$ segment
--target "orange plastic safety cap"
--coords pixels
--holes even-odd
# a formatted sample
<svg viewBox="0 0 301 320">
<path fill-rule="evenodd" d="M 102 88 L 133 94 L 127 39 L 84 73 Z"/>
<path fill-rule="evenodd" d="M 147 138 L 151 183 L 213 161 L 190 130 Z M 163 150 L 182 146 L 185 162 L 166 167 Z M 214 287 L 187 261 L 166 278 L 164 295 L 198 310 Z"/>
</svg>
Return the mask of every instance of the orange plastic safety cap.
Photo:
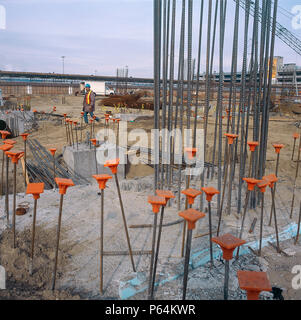
<svg viewBox="0 0 301 320">
<path fill-rule="evenodd" d="M 264 175 L 262 179 L 267 181 L 268 183 L 269 181 L 269 187 L 272 188 L 274 187 L 274 182 L 275 184 L 278 180 L 278 179 L 275 174 L 271 174 L 266 176 L 265 177 Z"/>
<path fill-rule="evenodd" d="M 0 146 L 0 150 L 2 150 L 4 152 L 11 150 L 13 147 L 13 145 L 5 144 L 4 144 Z"/>
<path fill-rule="evenodd" d="M 166 205 L 169 199 L 170 200 L 171 198 L 175 198 L 174 194 L 171 191 L 167 190 L 156 190 L 156 194 L 161 197 L 165 198 L 166 203 L 164 204 Z"/>
<path fill-rule="evenodd" d="M 259 144 L 259 142 L 254 141 L 250 141 L 246 143 L 250 146 L 249 147 L 250 151 L 253 152 L 257 149 L 256 148 Z"/>
<path fill-rule="evenodd" d="M 113 160 L 109 160 L 105 162 L 104 167 L 109 167 L 111 170 L 113 174 L 117 174 L 118 164 L 119 166 L 120 159 L 115 159 Z"/>
<path fill-rule="evenodd" d="M 13 145 L 17 143 L 16 141 L 12 140 L 4 140 L 3 143 L 6 144 Z"/>
<path fill-rule="evenodd" d="M 28 133 L 24 133 L 19 135 L 22 136 L 23 140 L 26 141 L 29 135 Z"/>
<path fill-rule="evenodd" d="M 165 206 L 166 202 L 165 198 L 164 197 L 156 196 L 148 196 L 148 204 L 149 202 L 152 206 L 153 211 L 155 214 L 159 212 L 161 206 Z"/>
<path fill-rule="evenodd" d="M 90 140 L 95 147 L 97 143 L 97 139 L 90 139 Z"/>
<path fill-rule="evenodd" d="M 187 221 L 188 225 L 188 229 L 191 230 L 195 229 L 195 223 L 200 219 L 205 217 L 205 213 L 203 213 L 192 208 L 190 208 L 186 210 L 178 213 L 178 215 L 185 219 Z"/>
<path fill-rule="evenodd" d="M 183 190 L 181 193 L 186 195 L 188 200 L 189 205 L 192 205 L 194 203 L 194 199 L 199 195 L 202 194 L 202 191 L 190 188 L 189 189 Z"/>
<path fill-rule="evenodd" d="M 10 135 L 10 132 L 6 131 L 1 131 L 1 133 L 2 139 L 6 139 L 7 136 Z"/>
<path fill-rule="evenodd" d="M 235 134 L 226 133 L 224 134 L 228 139 L 228 144 L 231 145 L 235 142 L 233 141 L 239 136 Z"/>
<path fill-rule="evenodd" d="M 57 150 L 56 148 L 50 148 L 49 151 L 51 152 L 52 156 L 54 156 Z"/>
<path fill-rule="evenodd" d="M 40 198 L 40 194 L 44 192 L 44 183 L 29 183 L 27 186 L 26 194 L 32 194 L 35 200 L 39 199 Z"/>
<path fill-rule="evenodd" d="M 294 133 L 293 136 L 294 139 L 298 139 L 299 138 L 299 134 L 298 133 Z"/>
<path fill-rule="evenodd" d="M 93 175 L 92 177 L 97 180 L 97 181 L 99 185 L 99 189 L 103 190 L 104 189 L 106 188 L 106 184 L 109 179 L 112 179 L 112 176 L 106 174 L 102 174 L 100 175 Z"/>
<path fill-rule="evenodd" d="M 184 150 L 187 154 L 188 155 L 188 159 L 191 160 L 195 157 L 197 150 L 197 148 L 185 148 Z"/>
<path fill-rule="evenodd" d="M 206 196 L 206 200 L 209 202 L 211 202 L 214 195 L 221 193 L 216 189 L 212 187 L 204 187 L 201 189 L 205 192 Z"/>
<path fill-rule="evenodd" d="M 223 252 L 223 259 L 227 260 L 231 260 L 233 257 L 233 252 L 235 249 L 236 248 L 246 243 L 246 241 L 235 237 L 231 234 L 228 233 L 221 236 L 212 238 L 212 242 L 214 242 L 218 244 L 221 248 Z"/>
<path fill-rule="evenodd" d="M 275 152 L 278 154 L 280 154 L 281 149 L 285 146 L 282 144 L 273 144 L 274 149 L 275 147 Z"/>
<path fill-rule="evenodd" d="M 12 162 L 12 163 L 17 164 L 18 164 L 19 159 L 21 159 L 24 154 L 24 152 L 13 152 L 7 151 L 5 152 L 7 156 L 11 158 Z"/>
<path fill-rule="evenodd" d="M 246 271 L 239 270 L 237 273 L 240 288 L 247 291 L 247 294 L 248 300 L 257 300 L 259 299 L 259 295 L 261 291 L 271 291 L 272 289 L 266 272 Z"/>
<path fill-rule="evenodd" d="M 72 180 L 70 179 L 59 178 L 55 178 L 55 181 L 59 188 L 59 193 L 63 195 L 66 194 L 67 188 L 73 186 L 74 186 L 74 184 Z"/>
<path fill-rule="evenodd" d="M 243 178 L 243 180 L 247 182 L 248 186 L 248 190 L 251 191 L 253 191 L 255 187 L 255 186 L 261 181 L 253 178 Z"/>
</svg>

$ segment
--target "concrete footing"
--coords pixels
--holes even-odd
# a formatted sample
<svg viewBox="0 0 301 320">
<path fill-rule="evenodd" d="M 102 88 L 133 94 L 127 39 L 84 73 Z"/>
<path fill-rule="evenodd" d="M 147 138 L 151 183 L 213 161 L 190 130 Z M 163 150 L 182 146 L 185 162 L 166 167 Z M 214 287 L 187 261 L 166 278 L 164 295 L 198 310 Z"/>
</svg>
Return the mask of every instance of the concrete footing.
<svg viewBox="0 0 301 320">
<path fill-rule="evenodd" d="M 34 122 L 34 113 L 31 111 L 10 111 L 6 114 L 5 112 L 0 113 L 0 120 L 4 120 L 6 124 L 9 129 L 13 134 L 15 136 L 17 136 L 32 129 Z"/>
<path fill-rule="evenodd" d="M 91 147 L 85 143 L 77 145 L 64 147 L 63 152 L 63 156 L 64 160 L 68 166 L 78 174 L 86 178 L 92 178 L 92 175 L 96 174 L 96 160 L 97 158 L 97 166 L 98 174 L 111 174 L 111 169 L 104 167 L 105 160 L 112 160 L 118 158 L 120 159 L 120 163 L 118 167 L 118 177 L 122 179 L 125 177 L 126 161 L 125 149 L 119 147 L 117 153 L 116 149 L 116 145 L 111 144 L 102 142 L 96 149 L 96 158 L 95 156 L 95 148 L 92 144 Z"/>
</svg>

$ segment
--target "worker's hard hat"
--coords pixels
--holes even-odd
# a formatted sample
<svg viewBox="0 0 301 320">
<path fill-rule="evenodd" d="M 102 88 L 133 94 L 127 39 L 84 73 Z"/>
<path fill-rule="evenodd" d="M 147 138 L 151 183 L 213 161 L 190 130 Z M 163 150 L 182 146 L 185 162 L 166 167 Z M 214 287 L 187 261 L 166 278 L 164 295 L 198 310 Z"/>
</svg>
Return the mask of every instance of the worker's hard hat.
<svg viewBox="0 0 301 320">
<path fill-rule="evenodd" d="M 85 86 L 86 88 L 90 88 L 91 87 L 90 84 L 86 84 Z"/>
</svg>

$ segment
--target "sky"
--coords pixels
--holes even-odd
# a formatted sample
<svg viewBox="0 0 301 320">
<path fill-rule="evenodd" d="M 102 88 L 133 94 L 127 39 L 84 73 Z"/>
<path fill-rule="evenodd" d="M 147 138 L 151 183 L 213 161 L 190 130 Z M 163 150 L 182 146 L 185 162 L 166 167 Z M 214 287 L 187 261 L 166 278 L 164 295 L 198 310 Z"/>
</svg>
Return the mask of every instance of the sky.
<svg viewBox="0 0 301 320">
<path fill-rule="evenodd" d="M 6 17 L 6 28 L 1 30 L 1 13 L 0 17 L 0 70 L 13 71 L 42 72 L 62 73 L 62 56 L 65 56 L 65 73 L 106 75 L 111 76 L 116 74 L 116 69 L 128 66 L 130 76 L 137 77 L 153 77 L 153 0 L 0 0 L 0 14 L 5 7 Z M 298 19 L 298 6 L 292 14 L 293 6 L 299 5 L 301 18 L 301 0 L 279 0 L 278 21 L 301 40 L 301 23 Z M 225 71 L 230 71 L 235 1 L 228 0 L 225 39 L 225 46 L 224 61 Z M 301 66 L 301 57 L 281 41 L 277 39 L 275 49 L 275 55 L 284 56 L 284 63 L 296 63 Z M 200 0 L 194 0 L 193 21 L 193 57 L 197 57 L 197 49 L 200 8 Z M 205 0 L 203 27 L 203 40 L 201 64 L 201 71 L 205 70 L 207 26 L 207 8 L 208 0 Z M 240 22 L 239 55 L 239 68 L 241 61 L 244 21 L 244 12 L 240 11 Z M 179 22 L 181 1 L 177 0 L 177 27 L 176 38 L 179 39 Z M 214 70 L 218 70 L 218 51 L 215 49 Z M 294 17 L 299 24 L 293 28 L 292 22 Z M 176 60 L 179 54 L 176 50 Z M 218 35 L 216 46 L 218 49 Z M 213 0 L 213 9 L 216 4 Z"/>
</svg>

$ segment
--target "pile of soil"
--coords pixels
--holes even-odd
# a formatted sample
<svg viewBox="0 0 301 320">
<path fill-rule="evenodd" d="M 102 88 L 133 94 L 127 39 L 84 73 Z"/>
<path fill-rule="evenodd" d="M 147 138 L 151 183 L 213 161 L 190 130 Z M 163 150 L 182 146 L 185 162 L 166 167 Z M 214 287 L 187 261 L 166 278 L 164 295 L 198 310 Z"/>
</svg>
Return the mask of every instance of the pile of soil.
<svg viewBox="0 0 301 320">
<path fill-rule="evenodd" d="M 6 229 L 2 234 L 0 240 L 0 265 L 4 267 L 6 271 L 6 290 L 0 290 L 0 299 L 5 300 L 10 300 L 14 299 L 19 300 L 79 300 L 81 297 L 70 290 L 51 290 L 53 268 L 55 255 L 56 241 L 56 228 L 48 229 L 37 225 L 36 229 L 33 274 L 29 275 L 31 243 L 31 229 L 27 229 L 20 233 L 16 233 L 16 249 L 13 248 L 13 234 L 11 229 Z M 67 251 L 68 245 L 64 240 L 64 234 L 62 231 L 60 241 L 60 247 L 58 259 L 58 265 L 56 283 L 57 288 L 58 283 L 70 261 L 70 256 Z"/>
</svg>

